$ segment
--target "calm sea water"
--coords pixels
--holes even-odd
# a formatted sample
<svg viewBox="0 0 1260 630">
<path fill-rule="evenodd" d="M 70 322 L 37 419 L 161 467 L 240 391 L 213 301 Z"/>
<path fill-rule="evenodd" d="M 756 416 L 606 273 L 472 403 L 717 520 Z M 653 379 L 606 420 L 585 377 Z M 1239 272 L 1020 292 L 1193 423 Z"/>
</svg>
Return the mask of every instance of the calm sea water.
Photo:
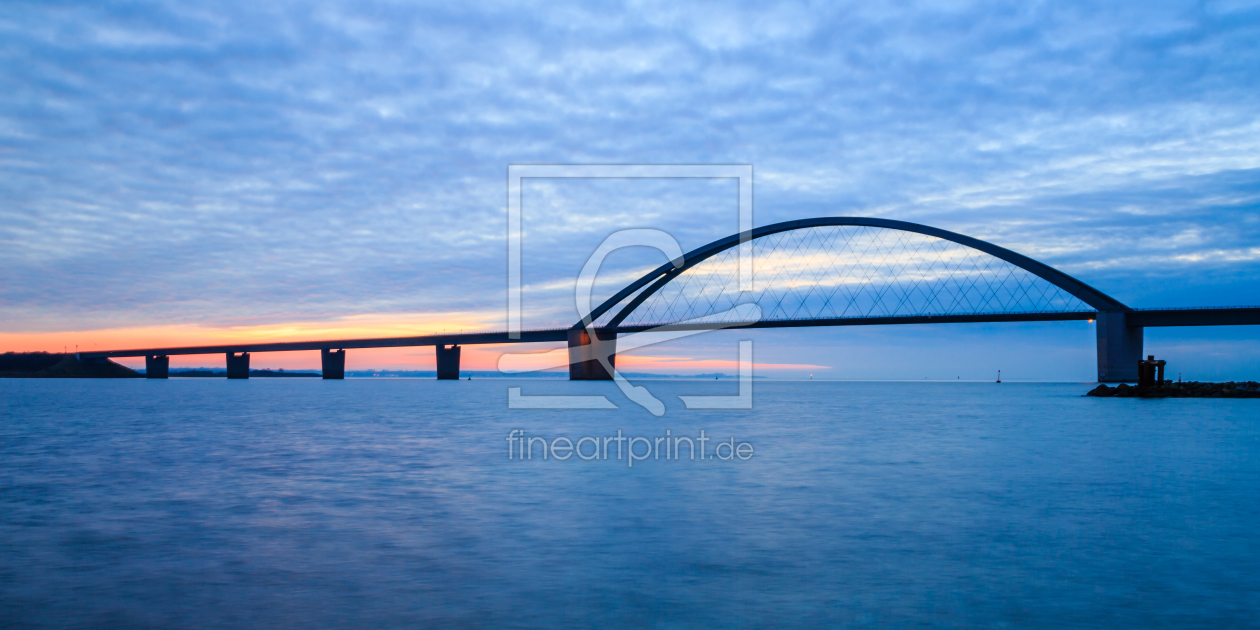
<svg viewBox="0 0 1260 630">
<path fill-rule="evenodd" d="M 670 410 L 660 419 L 627 402 L 609 383 L 395 380 L 174 379 L 167 381 L 0 380 L 0 627 L 572 627 L 631 628 L 894 627 L 1258 627 L 1260 604 L 1260 400 L 1090 400 L 1085 384 L 758 382 L 752 411 L 686 411 L 676 395 L 735 393 L 733 382 L 644 381 Z M 751 443 L 756 453 L 748 460 L 656 461 L 508 460 L 506 436 L 513 428 L 544 437 L 699 435 Z M 526 393 L 607 393 L 620 411 L 508 411 L 506 388 L 514 384 Z"/>
</svg>

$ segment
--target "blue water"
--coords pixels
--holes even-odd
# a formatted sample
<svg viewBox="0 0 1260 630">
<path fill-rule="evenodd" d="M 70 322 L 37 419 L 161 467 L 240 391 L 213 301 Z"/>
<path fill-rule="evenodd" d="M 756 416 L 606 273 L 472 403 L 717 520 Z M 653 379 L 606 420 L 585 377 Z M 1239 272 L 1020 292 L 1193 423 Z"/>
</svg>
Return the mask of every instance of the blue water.
<svg viewBox="0 0 1260 630">
<path fill-rule="evenodd" d="M 0 627 L 641 628 L 887 627 L 1186 628 L 1258 627 L 1260 614 L 1260 401 L 1091 399 L 1084 384 L 757 382 L 752 411 L 686 411 L 675 395 L 734 394 L 733 382 L 645 381 L 670 410 L 654 418 L 603 383 L 398 380 L 175 379 L 168 381 L 0 380 Z M 514 428 L 530 436 L 695 435 L 703 428 L 712 437 L 751 443 L 756 452 L 748 461 L 687 460 L 616 461 L 508 460 L 506 436 Z M 506 387 L 521 385 L 525 394 L 606 392 L 621 411 L 508 411 Z"/>
</svg>

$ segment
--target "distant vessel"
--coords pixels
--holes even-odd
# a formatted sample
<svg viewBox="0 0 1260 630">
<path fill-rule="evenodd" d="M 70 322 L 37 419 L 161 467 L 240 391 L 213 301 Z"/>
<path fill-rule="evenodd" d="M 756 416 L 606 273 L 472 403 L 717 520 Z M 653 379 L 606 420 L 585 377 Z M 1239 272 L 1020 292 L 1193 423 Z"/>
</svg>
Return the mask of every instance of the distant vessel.
<svg viewBox="0 0 1260 630">
<path fill-rule="evenodd" d="M 998 370 L 997 384 L 1002 382 L 1000 376 L 1000 370 Z"/>
</svg>

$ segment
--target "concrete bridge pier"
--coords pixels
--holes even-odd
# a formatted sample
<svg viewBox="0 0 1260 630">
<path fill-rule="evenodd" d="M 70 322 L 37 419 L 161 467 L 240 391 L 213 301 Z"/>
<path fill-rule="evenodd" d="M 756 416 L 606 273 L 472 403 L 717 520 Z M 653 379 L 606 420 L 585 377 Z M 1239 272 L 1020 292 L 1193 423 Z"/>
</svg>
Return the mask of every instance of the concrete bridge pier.
<svg viewBox="0 0 1260 630">
<path fill-rule="evenodd" d="M 459 380 L 460 376 L 459 372 L 459 368 L 461 349 L 460 345 L 452 345 L 448 347 L 443 344 L 436 345 L 437 375 L 437 380 Z"/>
<path fill-rule="evenodd" d="M 146 367 L 146 378 L 151 379 L 167 379 L 169 374 L 169 357 L 164 355 L 146 355 L 145 359 Z"/>
<path fill-rule="evenodd" d="M 1128 325 L 1125 311 L 1099 311 L 1096 322 L 1098 382 L 1136 382 L 1139 378 L 1139 363 L 1143 357 L 1144 328 Z"/>
<path fill-rule="evenodd" d="M 226 370 L 228 379 L 249 379 L 249 352 L 237 354 L 229 351 L 226 355 Z"/>
<path fill-rule="evenodd" d="M 609 364 L 615 368 L 615 358 L 616 340 L 615 333 L 610 339 L 600 339 L 598 334 L 593 336 L 585 329 L 570 329 L 568 333 L 569 364 L 570 380 L 614 380 L 612 375 L 597 358 L 601 352 L 608 352 Z"/>
<path fill-rule="evenodd" d="M 327 348 L 321 348 L 322 378 L 328 380 L 340 380 L 344 379 L 345 360 L 345 349 L 333 350 Z"/>
</svg>

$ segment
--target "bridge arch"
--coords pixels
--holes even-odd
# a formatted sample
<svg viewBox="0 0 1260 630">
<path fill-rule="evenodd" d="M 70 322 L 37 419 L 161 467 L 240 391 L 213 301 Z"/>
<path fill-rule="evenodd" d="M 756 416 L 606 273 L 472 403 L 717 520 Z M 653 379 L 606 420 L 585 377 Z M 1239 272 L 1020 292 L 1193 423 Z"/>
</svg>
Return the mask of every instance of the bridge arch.
<svg viewBox="0 0 1260 630">
<path fill-rule="evenodd" d="M 814 228 L 847 227 L 877 228 L 927 236 L 984 253 L 1024 271 L 1054 286 L 1099 312 L 1124 312 L 1131 309 L 1115 299 L 1061 271 L 1008 249 L 975 238 L 929 226 L 897 220 L 861 217 L 822 217 L 782 222 L 757 228 L 717 240 L 686 253 L 681 266 L 675 267 L 673 262 L 668 262 L 645 274 L 600 304 L 573 326 L 574 330 L 587 328 L 608 314 L 619 304 L 625 302 L 624 306 L 598 327 L 603 328 L 616 328 L 649 299 L 691 270 L 718 255 L 735 248 L 742 242 L 749 242 L 779 234 Z"/>
</svg>

